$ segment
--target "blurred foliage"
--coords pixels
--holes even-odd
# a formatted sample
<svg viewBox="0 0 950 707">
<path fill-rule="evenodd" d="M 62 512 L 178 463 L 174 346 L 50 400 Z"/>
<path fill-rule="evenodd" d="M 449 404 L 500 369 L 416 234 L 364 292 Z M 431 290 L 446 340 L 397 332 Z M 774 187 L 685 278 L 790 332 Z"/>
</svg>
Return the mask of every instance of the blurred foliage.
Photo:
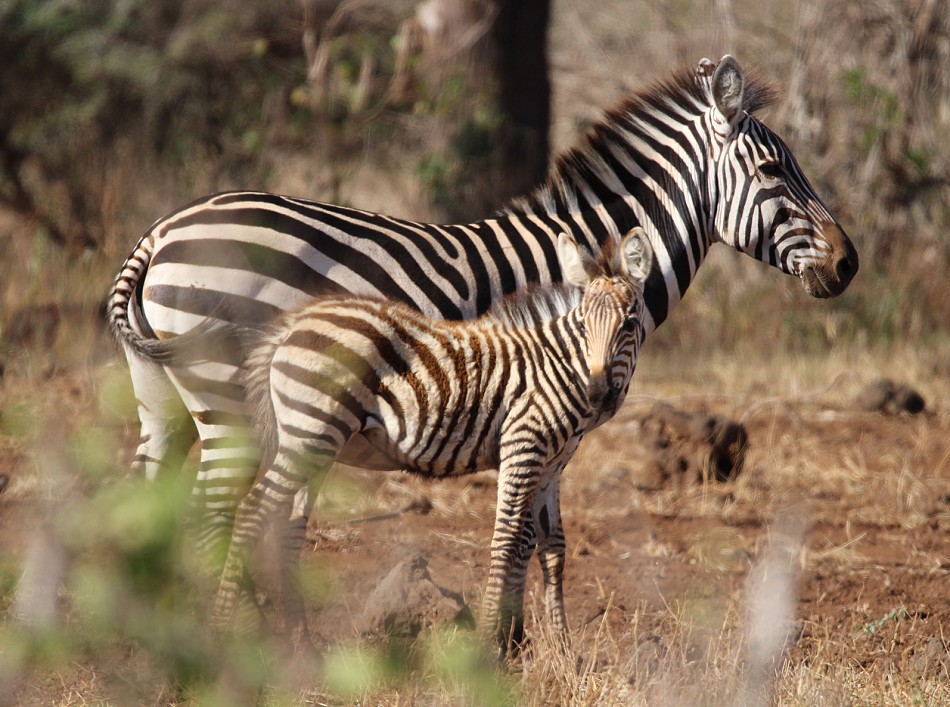
<svg viewBox="0 0 950 707">
<path fill-rule="evenodd" d="M 157 160 L 180 165 L 197 154 L 213 156 L 219 170 L 236 175 L 253 173 L 268 137 L 282 125 L 276 113 L 284 110 L 293 80 L 302 80 L 293 15 L 299 3 L 283 0 L 260 6 L 237 1 L 175 0 L 155 4 L 141 0 L 94 0 L 78 3 L 55 0 L 8 0 L 0 5 L 0 94 L 5 107 L 0 113 L 0 199 L 4 205 L 38 220 L 53 240 L 76 248 L 101 244 L 106 226 L 99 214 L 111 167 L 120 160 L 130 160 L 142 167 Z M 276 128 L 261 127 L 276 122 Z"/>
<path fill-rule="evenodd" d="M 207 582 L 194 566 L 193 547 L 182 531 L 186 518 L 188 483 L 165 479 L 153 485 L 140 481 L 116 481 L 94 490 L 86 500 L 72 502 L 68 511 L 52 524 L 53 542 L 61 544 L 70 559 L 63 578 L 61 620 L 33 625 L 8 615 L 0 625 L 0 701 L 5 702 L 42 676 L 67 674 L 78 666 L 86 666 L 97 673 L 99 696 L 108 703 L 239 704 L 265 689 L 287 693 L 283 704 L 299 703 L 290 696 L 303 686 L 334 704 L 373 702 L 372 695 L 411 690 L 451 696 L 454 703 L 477 705 L 516 705 L 515 681 L 502 675 L 481 653 L 473 632 L 450 627 L 408 643 L 404 639 L 378 644 L 355 642 L 330 647 L 319 662 L 300 664 L 296 678 L 286 672 L 291 659 L 288 646 L 270 636 L 215 636 L 204 619 L 210 599 Z M 13 559 L 0 555 L 0 608 L 10 609 L 20 574 Z M 446 704 L 444 696 L 426 703 Z"/>
<path fill-rule="evenodd" d="M 340 645 L 326 655 L 324 668 L 325 682 L 324 696 L 333 701 L 343 698 L 357 704 L 385 703 L 385 693 L 401 695 L 427 693 L 419 702 L 425 704 L 454 704 L 490 707 L 503 707 L 519 704 L 517 682 L 514 676 L 506 674 L 486 659 L 472 632 L 446 626 L 408 644 L 403 640 L 394 640 L 377 645 L 362 643 Z"/>
<path fill-rule="evenodd" d="M 57 395 L 26 402 L 0 396 L 0 442 L 22 448 L 35 475 L 45 478 L 46 490 L 32 496 L 27 489 L 31 473 L 20 469 L 19 501 L 31 507 L 33 534 L 25 548 L 0 548 L 0 704 L 29 701 L 45 682 L 80 684 L 76 671 L 94 676 L 94 684 L 71 689 L 82 703 L 125 704 L 198 704 L 205 705 L 310 703 L 301 690 L 327 704 L 366 704 L 400 692 L 424 695 L 428 704 L 517 705 L 517 680 L 504 675 L 479 647 L 473 631 L 450 625 L 415 639 L 399 637 L 344 643 L 329 647 L 321 657 L 308 654 L 292 656 L 290 647 L 276 635 L 220 636 L 212 632 L 206 620 L 217 579 L 196 554 L 189 503 L 194 469 L 186 460 L 185 473 L 163 477 L 154 482 L 125 477 L 125 454 L 118 454 L 125 425 L 135 412 L 128 378 L 110 366 L 96 372 L 96 395 L 63 404 Z M 307 562 L 303 578 L 308 604 L 313 609 L 331 601 L 345 589 L 332 568 L 319 562 Z M 351 505 L 357 490 L 337 485 L 325 490 L 323 505 Z M 52 615 L 31 608 L 34 595 L 54 601 Z M 6 494 L 0 498 L 0 515 L 9 508 Z"/>
</svg>

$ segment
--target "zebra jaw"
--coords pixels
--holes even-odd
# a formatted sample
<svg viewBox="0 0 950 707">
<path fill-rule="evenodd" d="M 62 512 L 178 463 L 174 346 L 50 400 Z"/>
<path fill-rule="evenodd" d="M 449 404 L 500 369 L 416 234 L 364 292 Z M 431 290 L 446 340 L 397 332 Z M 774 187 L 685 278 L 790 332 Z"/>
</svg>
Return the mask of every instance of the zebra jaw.
<svg viewBox="0 0 950 707">
<path fill-rule="evenodd" d="M 819 299 L 832 298 L 842 293 L 846 285 L 842 285 L 840 281 L 836 281 L 827 277 L 820 268 L 809 266 L 802 269 L 800 276 L 805 291 L 812 297 Z"/>
</svg>

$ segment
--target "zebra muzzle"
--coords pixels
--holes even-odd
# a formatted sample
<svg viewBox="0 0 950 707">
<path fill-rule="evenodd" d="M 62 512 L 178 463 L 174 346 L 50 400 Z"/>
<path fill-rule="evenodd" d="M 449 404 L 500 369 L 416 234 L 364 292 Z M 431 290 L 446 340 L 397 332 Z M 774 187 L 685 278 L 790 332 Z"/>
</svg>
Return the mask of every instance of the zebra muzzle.
<svg viewBox="0 0 950 707">
<path fill-rule="evenodd" d="M 601 371 L 594 371 L 587 389 L 587 393 L 588 399 L 592 407 L 596 409 L 608 409 L 611 405 L 615 405 L 618 398 L 619 392 L 616 388 L 609 383 L 605 372 Z"/>
<path fill-rule="evenodd" d="M 612 411 L 616 408 L 619 398 L 619 390 L 611 385 L 604 388 L 589 389 L 588 394 L 589 401 L 593 409 L 600 411 Z"/>
</svg>

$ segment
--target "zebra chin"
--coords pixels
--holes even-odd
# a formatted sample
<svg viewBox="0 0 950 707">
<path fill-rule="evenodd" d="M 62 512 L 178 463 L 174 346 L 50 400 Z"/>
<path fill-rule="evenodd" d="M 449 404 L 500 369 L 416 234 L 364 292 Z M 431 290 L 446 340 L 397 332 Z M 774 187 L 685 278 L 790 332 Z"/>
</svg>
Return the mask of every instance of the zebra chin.
<svg viewBox="0 0 950 707">
<path fill-rule="evenodd" d="M 845 276 L 837 275 L 829 275 L 826 269 L 820 266 L 808 266 L 802 270 L 801 278 L 805 291 L 812 297 L 821 299 L 836 297 L 845 291 L 853 278 L 854 269 Z"/>
</svg>

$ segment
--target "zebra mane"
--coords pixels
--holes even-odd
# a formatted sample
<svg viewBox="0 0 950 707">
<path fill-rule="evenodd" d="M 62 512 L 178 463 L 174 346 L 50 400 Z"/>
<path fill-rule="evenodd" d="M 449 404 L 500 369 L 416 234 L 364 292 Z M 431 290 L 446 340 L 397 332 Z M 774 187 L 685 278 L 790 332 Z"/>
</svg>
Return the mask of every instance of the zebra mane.
<svg viewBox="0 0 950 707">
<path fill-rule="evenodd" d="M 496 321 L 511 327 L 524 328 L 537 326 L 567 313 L 582 301 L 583 289 L 562 283 L 557 284 L 536 284 L 514 293 L 496 303 L 483 317 L 489 321 Z"/>
<path fill-rule="evenodd" d="M 651 116 L 676 114 L 685 117 L 698 115 L 713 104 L 709 81 L 697 80 L 696 71 L 692 68 L 679 71 L 624 99 L 615 108 L 605 111 L 600 119 L 590 127 L 579 143 L 556 156 L 546 180 L 530 194 L 513 199 L 500 213 L 509 215 L 536 211 L 533 205 L 540 205 L 543 210 L 550 211 L 559 200 L 570 205 L 576 203 L 576 184 L 602 182 L 600 175 L 610 172 L 603 155 L 611 155 L 611 146 L 629 144 L 625 135 L 629 127 L 651 123 Z M 750 115 L 771 105 L 776 99 L 776 90 L 757 73 L 747 72 L 743 95 L 743 109 Z"/>
</svg>

